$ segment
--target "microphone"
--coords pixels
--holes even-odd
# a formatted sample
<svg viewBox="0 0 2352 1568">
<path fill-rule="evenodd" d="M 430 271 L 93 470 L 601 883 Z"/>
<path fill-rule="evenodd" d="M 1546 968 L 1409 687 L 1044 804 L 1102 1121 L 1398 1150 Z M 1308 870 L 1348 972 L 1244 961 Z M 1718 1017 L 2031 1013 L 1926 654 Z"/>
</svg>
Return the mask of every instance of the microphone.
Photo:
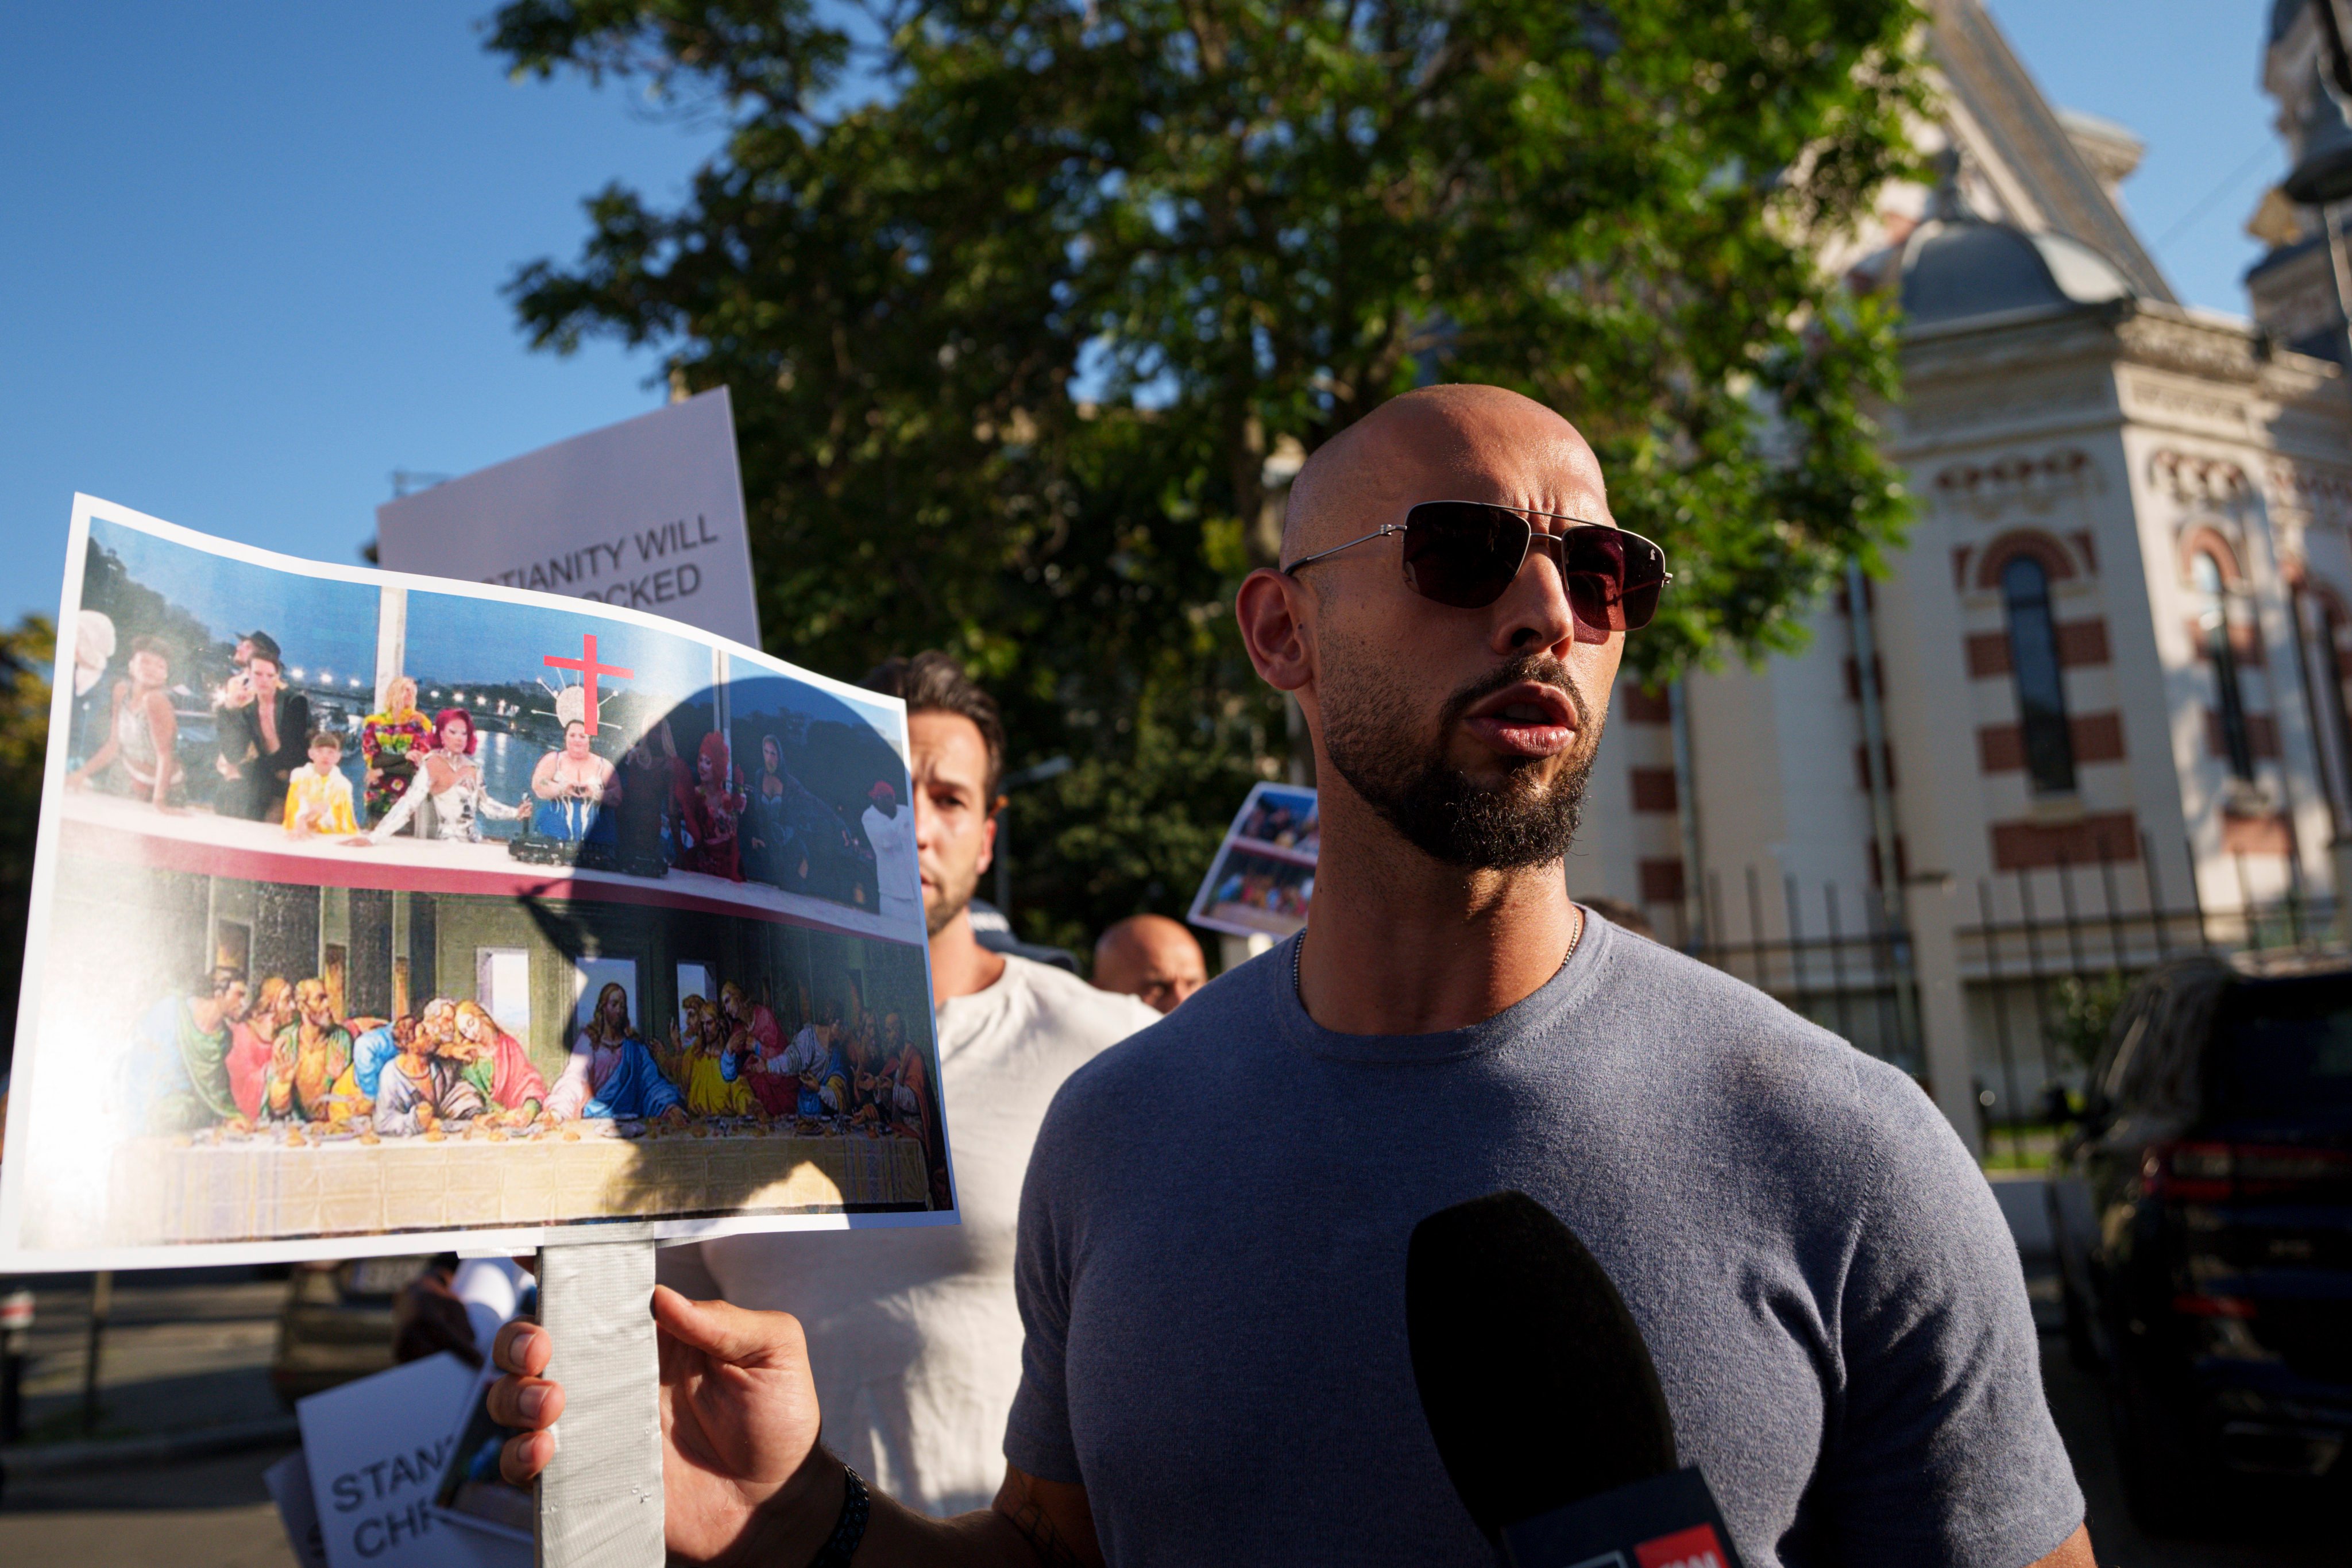
<svg viewBox="0 0 2352 1568">
<path fill-rule="evenodd" d="M 1608 1275 L 1567 1225 L 1526 1194 L 1507 1190 L 1444 1209 L 1418 1222 L 1409 1240 L 1405 1308 L 1412 1363 L 1426 1421 L 1450 1480 L 1507 1568 L 1743 1568 L 1700 1470 L 1678 1466 L 1672 1419 L 1644 1340 Z"/>
</svg>

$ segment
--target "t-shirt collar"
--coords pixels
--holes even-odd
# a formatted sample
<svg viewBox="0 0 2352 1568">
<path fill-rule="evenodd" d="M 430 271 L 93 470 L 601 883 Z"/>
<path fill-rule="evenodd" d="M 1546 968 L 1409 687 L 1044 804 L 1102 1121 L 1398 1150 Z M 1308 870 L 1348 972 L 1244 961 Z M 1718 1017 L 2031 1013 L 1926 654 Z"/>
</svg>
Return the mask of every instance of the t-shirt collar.
<svg viewBox="0 0 2352 1568">
<path fill-rule="evenodd" d="M 1552 977 L 1523 999 L 1486 1020 L 1460 1028 L 1426 1034 L 1389 1036 L 1346 1034 L 1322 1027 L 1307 1013 L 1292 984 L 1295 948 L 1302 936 L 1294 936 L 1269 952 L 1261 964 L 1259 984 L 1266 989 L 1265 1004 L 1287 1041 L 1327 1059 L 1378 1064 L 1431 1063 L 1484 1055 L 1552 1023 L 1574 1007 L 1589 990 L 1618 934 L 1608 921 L 1587 910 L 1578 944 Z"/>
</svg>

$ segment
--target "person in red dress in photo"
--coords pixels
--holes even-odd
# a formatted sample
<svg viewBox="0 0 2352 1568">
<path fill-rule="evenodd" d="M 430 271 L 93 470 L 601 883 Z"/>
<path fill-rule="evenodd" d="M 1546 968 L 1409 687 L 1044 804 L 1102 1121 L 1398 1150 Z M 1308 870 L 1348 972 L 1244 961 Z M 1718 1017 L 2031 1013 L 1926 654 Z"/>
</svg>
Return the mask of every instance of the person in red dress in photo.
<svg viewBox="0 0 2352 1568">
<path fill-rule="evenodd" d="M 682 825 L 692 843 L 678 855 L 677 864 L 680 870 L 697 871 L 735 881 L 744 881 L 738 830 L 749 797 L 731 765 L 726 739 L 715 731 L 704 736 L 697 755 L 697 777 L 681 800 Z"/>
</svg>

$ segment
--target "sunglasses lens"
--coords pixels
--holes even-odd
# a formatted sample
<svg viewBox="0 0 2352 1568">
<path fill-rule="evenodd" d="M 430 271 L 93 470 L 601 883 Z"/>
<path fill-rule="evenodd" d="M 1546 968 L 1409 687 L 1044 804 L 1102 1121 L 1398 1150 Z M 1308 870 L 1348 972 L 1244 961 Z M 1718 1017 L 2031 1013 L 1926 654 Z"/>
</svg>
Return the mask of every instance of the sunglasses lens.
<svg viewBox="0 0 2352 1568">
<path fill-rule="evenodd" d="M 1561 571 L 1574 616 L 1589 626 L 1612 632 L 1639 630 L 1653 618 L 1665 577 L 1663 551 L 1648 540 L 1612 528 L 1582 525 L 1562 535 Z"/>
<path fill-rule="evenodd" d="M 1408 510 L 1403 540 L 1403 568 L 1409 586 L 1426 598 L 1453 607 L 1479 608 L 1492 604 L 1508 588 L 1526 555 L 1530 529 L 1525 518 L 1502 507 L 1477 503 L 1441 501 L 1418 504 Z"/>
<path fill-rule="evenodd" d="M 1421 503 L 1409 510 L 1403 541 L 1403 568 L 1409 586 L 1426 598 L 1453 607 L 1483 608 L 1496 601 L 1515 579 L 1528 552 L 1532 530 L 1525 515 L 1497 505 L 1444 501 Z M 1582 523 L 1555 536 L 1561 574 L 1574 616 L 1585 626 L 1602 632 L 1639 630 L 1653 619 L 1666 576 L 1664 552 L 1650 540 L 1611 527 Z"/>
</svg>

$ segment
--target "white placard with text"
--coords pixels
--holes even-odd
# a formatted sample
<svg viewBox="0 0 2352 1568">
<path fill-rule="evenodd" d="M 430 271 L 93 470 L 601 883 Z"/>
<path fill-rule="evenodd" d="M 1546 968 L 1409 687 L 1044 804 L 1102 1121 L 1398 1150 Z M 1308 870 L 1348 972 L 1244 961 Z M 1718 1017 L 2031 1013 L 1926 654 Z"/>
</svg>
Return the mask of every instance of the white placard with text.
<svg viewBox="0 0 2352 1568">
<path fill-rule="evenodd" d="M 756 647 L 760 640 L 730 395 L 721 387 L 629 420 L 577 437 L 382 505 L 377 509 L 379 561 L 387 569 L 598 600 L 677 620 Z"/>
</svg>

